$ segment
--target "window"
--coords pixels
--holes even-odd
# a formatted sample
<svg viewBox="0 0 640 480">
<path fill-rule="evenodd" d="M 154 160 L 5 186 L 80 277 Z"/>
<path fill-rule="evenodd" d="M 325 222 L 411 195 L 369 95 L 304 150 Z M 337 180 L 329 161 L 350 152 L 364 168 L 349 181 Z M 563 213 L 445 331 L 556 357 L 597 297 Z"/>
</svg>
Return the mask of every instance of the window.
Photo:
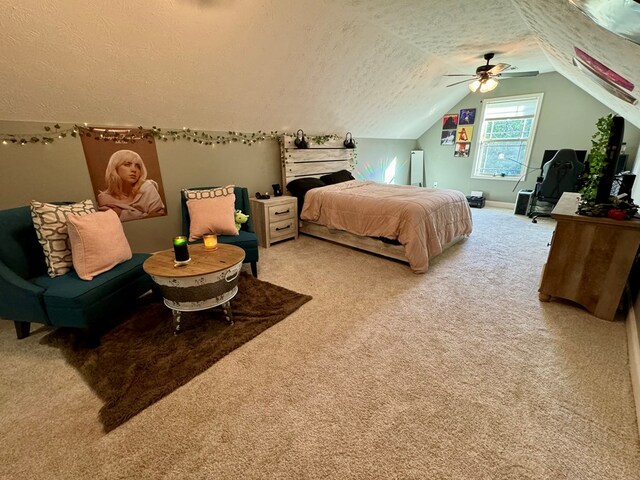
<svg viewBox="0 0 640 480">
<path fill-rule="evenodd" d="M 528 170 L 529 159 L 543 93 L 536 94 L 484 100 L 481 128 L 472 177 L 477 178 L 490 178 L 512 180 L 520 180 L 524 178 Z"/>
</svg>

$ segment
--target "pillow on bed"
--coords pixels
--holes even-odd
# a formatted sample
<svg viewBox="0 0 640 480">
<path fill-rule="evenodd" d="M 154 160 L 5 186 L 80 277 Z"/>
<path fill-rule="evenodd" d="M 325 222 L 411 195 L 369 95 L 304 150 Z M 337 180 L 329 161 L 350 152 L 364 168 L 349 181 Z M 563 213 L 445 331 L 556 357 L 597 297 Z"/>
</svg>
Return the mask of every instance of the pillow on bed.
<svg viewBox="0 0 640 480">
<path fill-rule="evenodd" d="M 339 170 L 341 171 L 331 173 L 320 177 L 321 180 L 327 185 L 345 182 L 352 180 L 356 180 L 348 170 Z"/>
<path fill-rule="evenodd" d="M 312 177 L 307 177 L 293 180 L 287 184 L 286 188 L 295 196 L 299 198 L 304 196 L 310 189 L 326 186 L 326 183 L 318 178 Z"/>
</svg>

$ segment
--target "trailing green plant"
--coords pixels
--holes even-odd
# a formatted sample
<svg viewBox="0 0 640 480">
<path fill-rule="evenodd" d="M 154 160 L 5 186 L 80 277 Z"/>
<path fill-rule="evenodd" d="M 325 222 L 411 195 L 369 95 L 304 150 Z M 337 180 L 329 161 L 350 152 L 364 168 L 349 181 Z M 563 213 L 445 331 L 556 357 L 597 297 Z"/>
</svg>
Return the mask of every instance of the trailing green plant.
<svg viewBox="0 0 640 480">
<path fill-rule="evenodd" d="M 580 190 L 581 198 L 584 202 L 594 202 L 595 200 L 600 180 L 604 173 L 605 168 L 607 165 L 606 153 L 612 127 L 614 114 L 610 114 L 603 117 L 599 118 L 596 124 L 597 130 L 593 135 L 591 141 L 592 147 L 588 155 L 589 171 L 585 174 L 583 188 Z"/>
<path fill-rule="evenodd" d="M 581 197 L 578 207 L 577 213 L 581 215 L 600 217 L 608 216 L 617 219 L 631 219 L 637 214 L 639 207 L 630 198 L 620 197 L 610 197 L 606 203 L 597 203 L 596 201 L 599 184 L 607 166 L 607 150 L 613 123 L 614 114 L 610 114 L 598 119 L 596 124 L 597 130 L 592 137 L 592 147 L 588 155 L 589 171 L 583 176 L 584 184 L 580 191 Z"/>
<path fill-rule="evenodd" d="M 181 130 L 171 129 L 162 129 L 155 126 L 148 128 L 141 126 L 134 128 L 112 128 L 74 125 L 64 129 L 57 123 L 53 127 L 49 125 L 43 126 L 45 133 L 0 133 L 0 144 L 6 145 L 51 144 L 57 139 L 72 137 L 88 137 L 100 141 L 110 141 L 120 143 L 131 143 L 144 140 L 150 143 L 155 139 L 162 142 L 174 141 L 185 141 L 206 146 L 214 146 L 218 144 L 229 144 L 236 143 L 251 146 L 256 143 L 268 140 L 275 140 L 282 135 L 295 136 L 295 133 L 272 131 L 267 133 L 260 130 L 250 133 L 230 131 L 225 134 L 215 135 L 185 127 Z M 336 134 L 309 136 L 312 142 L 321 145 L 329 141 L 342 138 Z"/>
<path fill-rule="evenodd" d="M 340 137 L 335 134 L 331 134 L 329 135 L 325 135 L 311 136 L 310 139 L 315 143 L 320 145 L 325 143 L 331 140 L 335 140 L 342 137 Z"/>
</svg>

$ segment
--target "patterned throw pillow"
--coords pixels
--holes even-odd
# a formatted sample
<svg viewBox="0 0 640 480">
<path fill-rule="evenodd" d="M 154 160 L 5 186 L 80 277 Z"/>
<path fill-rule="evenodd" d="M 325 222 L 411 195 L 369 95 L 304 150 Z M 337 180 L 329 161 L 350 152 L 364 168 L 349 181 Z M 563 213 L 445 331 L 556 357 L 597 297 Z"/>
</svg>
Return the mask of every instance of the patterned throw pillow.
<svg viewBox="0 0 640 480">
<path fill-rule="evenodd" d="M 82 215 L 97 212 L 91 200 L 86 200 L 81 202 L 69 205 L 56 205 L 35 201 L 31 201 L 31 214 L 38 239 L 43 249 L 47 266 L 47 271 L 50 277 L 62 275 L 70 271 L 73 265 L 72 260 L 72 254 L 68 234 L 66 214 Z"/>
<path fill-rule="evenodd" d="M 228 186 L 209 189 L 192 190 L 186 189 L 183 190 L 183 193 L 186 200 L 197 200 L 205 198 L 210 198 L 221 197 L 229 195 L 233 195 L 235 199 L 234 190 L 234 185 L 228 185 Z"/>
<path fill-rule="evenodd" d="M 194 241 L 200 239 L 204 233 L 209 233 L 233 235 L 238 235 L 238 231 L 235 228 L 235 202 L 234 185 L 227 185 L 229 186 L 195 190 L 184 189 L 183 193 L 186 200 L 189 212 L 190 224 L 190 230 L 189 241 Z M 208 200 L 204 202 L 196 202 L 201 200 Z M 233 228 L 228 227 L 233 223 Z"/>
</svg>

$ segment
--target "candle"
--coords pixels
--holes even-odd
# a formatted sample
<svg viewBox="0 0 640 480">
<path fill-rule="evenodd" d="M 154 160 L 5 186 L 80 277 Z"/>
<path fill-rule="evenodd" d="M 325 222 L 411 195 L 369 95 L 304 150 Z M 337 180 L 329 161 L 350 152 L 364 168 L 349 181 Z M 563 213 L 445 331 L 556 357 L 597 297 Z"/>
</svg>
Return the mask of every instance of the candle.
<svg viewBox="0 0 640 480">
<path fill-rule="evenodd" d="M 173 238 L 173 242 L 175 257 L 176 262 L 185 262 L 190 260 L 190 257 L 188 249 L 187 236 L 178 236 Z"/>
<path fill-rule="evenodd" d="M 213 250 L 217 249 L 217 235 L 213 234 L 205 234 L 203 237 L 205 249 L 209 250 Z"/>
</svg>

